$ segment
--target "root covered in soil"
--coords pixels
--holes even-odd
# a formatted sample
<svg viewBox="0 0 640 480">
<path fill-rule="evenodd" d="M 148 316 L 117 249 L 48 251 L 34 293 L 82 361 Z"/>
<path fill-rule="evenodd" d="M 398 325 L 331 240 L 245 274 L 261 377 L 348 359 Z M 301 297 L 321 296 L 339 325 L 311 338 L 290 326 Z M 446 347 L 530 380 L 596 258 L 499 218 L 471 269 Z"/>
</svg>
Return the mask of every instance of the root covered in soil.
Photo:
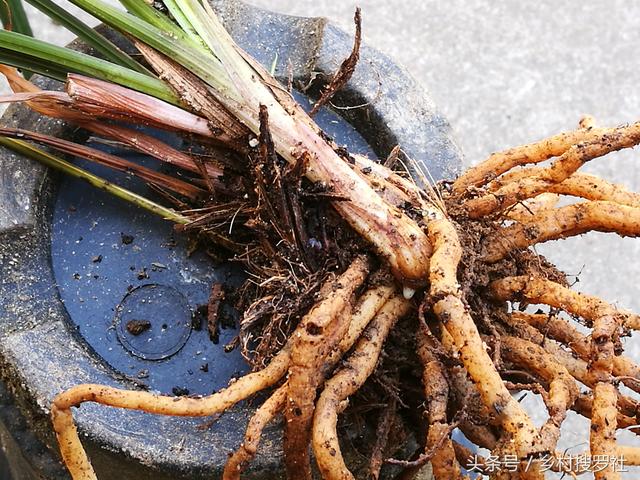
<svg viewBox="0 0 640 480">
<path fill-rule="evenodd" d="M 359 478 L 362 471 L 377 476 L 384 464 L 396 465 L 408 479 L 429 461 L 436 479 L 465 478 L 464 468 L 487 472 L 480 459 L 453 441 L 452 432 L 458 427 L 478 446 L 491 449 L 492 457 L 513 463 L 513 470 L 494 475 L 498 478 L 543 478 L 545 470 L 568 471 L 556 451 L 561 427 L 570 409 L 591 419 L 590 458 L 611 458 L 605 469 L 593 469 L 598 479 L 618 478 L 620 459 L 634 463 L 634 451 L 616 444 L 615 431 L 637 425 L 637 400 L 619 391 L 620 382 L 640 392 L 640 366 L 622 354 L 621 337 L 640 325 L 638 316 L 570 288 L 564 274 L 528 248 L 536 243 L 600 229 L 626 235 L 635 233 L 634 207 L 610 200 L 592 200 L 558 208 L 546 199 L 513 215 L 495 204 L 493 213 L 477 218 L 469 213 L 484 192 L 476 186 L 458 194 L 443 184 L 424 192 L 398 173 L 377 165 L 376 182 L 387 181 L 401 207 L 422 227 L 431 247 L 426 287 L 409 288 L 391 274 L 384 261 L 369 257 L 367 246 L 340 218 L 300 193 L 314 189 L 293 172 L 294 180 L 270 149 L 267 130 L 262 131 L 260 152 L 253 165 L 257 204 L 247 208 L 245 226 L 260 222 L 259 248 L 266 248 L 276 257 L 252 256 L 249 265 L 262 275 L 272 275 L 261 289 L 251 282 L 241 291 L 240 302 L 252 301 L 245 313 L 242 343 L 257 369 L 220 392 L 201 399 L 163 397 L 144 392 L 121 391 L 99 386 L 79 386 L 60 395 L 54 402 L 53 417 L 65 460 L 75 478 L 94 478 L 73 425 L 70 408 L 88 401 L 160 414 L 202 416 L 218 413 L 261 390 L 275 388 L 249 422 L 245 439 L 227 463 L 224 479 L 238 479 L 259 448 L 262 429 L 269 423 L 283 418 L 285 463 L 288 478 L 311 479 L 313 461 L 325 479 Z M 317 227 L 324 229 L 325 245 L 340 244 L 348 246 L 332 260 L 305 252 L 295 237 L 294 216 L 283 213 L 292 204 L 286 188 L 297 184 L 299 207 L 313 216 L 320 209 L 328 222 L 303 226 L 307 235 L 318 235 Z M 369 440 L 372 466 L 354 472 L 343 454 L 339 416 L 368 424 L 384 433 L 384 441 Z M 541 396 L 549 417 L 539 429 L 511 392 L 527 389 Z M 418 438 L 422 449 L 402 459 L 400 438 Z M 271 282 L 278 290 L 296 278 L 297 289 L 285 291 L 275 302 Z M 576 319 L 593 330 L 590 335 L 581 334 L 572 324 Z M 286 320 L 280 314 L 283 304 L 293 308 Z M 538 195 L 558 194 L 551 185 Z M 591 468 L 584 465 L 568 473 L 578 474 Z M 278 257 L 288 261 L 285 268 L 276 266 Z M 376 416 L 384 414 L 385 422 L 376 427 Z M 525 308 L 537 304 L 537 313 L 528 313 Z M 263 176 L 267 174 L 279 177 L 268 182 Z M 214 202 L 205 207 L 212 213 Z"/>
<path fill-rule="evenodd" d="M 576 130 L 494 155 L 453 182 L 419 187 L 404 173 L 347 152 L 333 143 L 269 73 L 235 45 L 205 3 L 186 0 L 196 34 L 215 54 L 207 57 L 232 83 L 219 86 L 194 65 L 184 66 L 138 37 L 134 42 L 147 64 L 169 85 L 181 103 L 180 108 L 144 94 L 97 80 L 71 75 L 65 92 L 41 92 L 7 67 L 2 69 L 16 92 L 11 101 L 25 101 L 36 111 L 72 122 L 96 134 L 168 161 L 182 170 L 181 180 L 133 167 L 84 147 L 25 131 L 2 127 L 1 135 L 38 142 L 137 174 L 160 191 L 178 213 L 179 227 L 222 260 L 241 263 L 249 278 L 237 292 L 224 292 L 242 312 L 240 335 L 228 348 L 239 347 L 254 369 L 219 392 L 202 398 L 174 397 L 97 385 L 78 385 L 56 396 L 51 413 L 64 460 L 74 480 L 96 478 L 73 421 L 72 409 L 88 402 L 164 415 L 207 416 L 218 414 L 261 391 L 269 392 L 249 423 L 243 443 L 229 458 L 223 478 L 237 480 L 255 455 L 266 424 L 282 421 L 285 471 L 291 480 L 311 480 L 314 462 L 325 480 L 376 477 L 391 464 L 398 478 L 409 479 L 430 461 L 435 479 L 465 478 L 464 468 L 488 473 L 494 478 L 540 479 L 548 469 L 574 474 L 595 468 L 592 462 L 569 468 L 556 451 L 560 430 L 570 409 L 591 419 L 590 459 L 608 457 L 609 463 L 595 478 L 618 479 L 616 466 L 640 464 L 639 452 L 615 443 L 616 430 L 637 426 L 640 365 L 623 355 L 621 338 L 640 326 L 640 317 L 570 288 L 564 274 L 531 249 L 535 244 L 597 230 L 635 237 L 640 230 L 638 195 L 577 170 L 589 160 L 640 143 L 640 123 L 611 129 L 595 127 L 590 117 Z M 159 141 L 108 122 L 127 117 L 190 136 L 193 151 L 176 153 Z M 343 454 L 350 424 L 366 425 L 373 434 L 358 447 L 369 464 L 357 466 Z M 526 389 L 540 396 L 548 412 L 547 420 L 539 429 L 512 392 Z M 356 67 L 360 41 L 360 12 L 355 47 L 317 104 L 324 102 L 348 79 Z M 473 444 L 491 450 L 490 458 L 475 457 L 452 437 L 459 428 Z M 214 286 L 209 307 L 209 327 L 214 337 L 222 288 Z M 570 206 L 555 207 L 560 195 L 580 199 Z M 491 469 L 489 458 L 502 461 L 502 468 Z M 590 329 L 590 334 L 579 334 L 576 322 Z M 550 160 L 549 166 L 526 167 Z"/>
</svg>

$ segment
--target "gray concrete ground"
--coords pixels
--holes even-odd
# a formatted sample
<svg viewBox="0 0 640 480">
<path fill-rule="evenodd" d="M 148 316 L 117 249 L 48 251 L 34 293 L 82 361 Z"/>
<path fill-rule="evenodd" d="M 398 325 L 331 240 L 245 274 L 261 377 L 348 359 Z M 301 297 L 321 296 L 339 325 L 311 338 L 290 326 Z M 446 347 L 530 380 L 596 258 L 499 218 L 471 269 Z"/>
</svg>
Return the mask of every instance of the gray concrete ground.
<svg viewBox="0 0 640 480">
<path fill-rule="evenodd" d="M 361 0 L 365 39 L 404 65 L 430 92 L 451 123 L 469 164 L 476 163 L 493 151 L 535 140 L 562 130 L 574 128 L 582 114 L 593 114 L 601 125 L 613 125 L 636 120 L 640 117 L 640 58 L 636 50 L 640 37 L 640 3 L 620 0 L 565 1 L 539 0 L 535 2 L 476 0 L 413 0 L 407 1 Z M 550 248 L 546 245 L 539 249 L 568 272 L 579 275 L 578 290 L 602 296 L 623 307 L 640 311 L 640 296 L 636 295 L 636 281 L 639 271 L 640 242 L 603 234 L 591 234 L 584 237 L 557 242 Z M 352 29 L 352 15 L 356 2 L 328 0 L 250 0 L 258 6 L 296 15 L 329 17 L 348 29 Z M 595 161 L 584 169 L 640 191 L 640 169 L 637 152 L 628 151 Z M 562 446 L 584 448 L 586 444 L 577 444 L 588 437 L 588 424 L 575 418 L 565 433 Z M 62 44 L 73 38 L 39 16 L 34 30 L 37 36 Z M 640 341 L 627 341 L 628 352 L 640 358 Z M 625 441 L 635 441 L 630 435 L 621 434 Z"/>
</svg>

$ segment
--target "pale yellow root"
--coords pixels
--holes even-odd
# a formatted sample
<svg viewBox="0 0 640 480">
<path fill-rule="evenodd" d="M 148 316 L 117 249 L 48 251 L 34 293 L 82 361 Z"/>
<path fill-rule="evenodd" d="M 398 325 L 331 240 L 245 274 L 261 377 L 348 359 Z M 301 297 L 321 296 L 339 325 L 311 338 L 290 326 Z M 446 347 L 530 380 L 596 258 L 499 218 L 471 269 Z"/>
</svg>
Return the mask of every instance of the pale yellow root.
<svg viewBox="0 0 640 480">
<path fill-rule="evenodd" d="M 334 365 L 346 352 L 352 348 L 376 313 L 384 306 L 394 293 L 396 289 L 394 286 L 380 286 L 368 290 L 359 298 L 357 303 L 353 310 L 353 314 L 348 327 L 348 331 L 340 341 L 338 349 L 334 350 L 330 356 L 328 364 Z"/>
<path fill-rule="evenodd" d="M 515 320 L 512 316 L 508 316 L 504 319 L 515 328 L 523 338 L 535 344 L 543 346 L 545 351 L 553 357 L 554 361 L 566 368 L 573 378 L 592 389 L 598 380 L 592 373 L 587 362 L 577 358 L 553 340 L 548 338 L 526 323 Z M 629 426 L 637 424 L 635 417 L 639 406 L 638 402 L 627 396 L 618 393 L 619 425 Z M 574 407 L 577 412 L 591 418 L 592 399 L 587 393 L 577 397 Z"/>
<path fill-rule="evenodd" d="M 596 379 L 596 383 L 593 389 L 593 397 L 590 436 L 590 451 L 593 459 L 597 456 L 611 458 L 616 456 L 617 448 L 615 435 L 617 427 L 617 409 L 618 391 L 612 382 L 613 360 L 615 356 L 615 341 L 619 335 L 619 319 L 615 316 L 604 316 L 595 320 L 592 335 L 592 357 L 591 366 L 592 374 Z M 595 480 L 620 480 L 620 472 L 615 470 L 615 465 L 610 462 L 602 468 L 594 472 Z"/>
<path fill-rule="evenodd" d="M 567 411 L 573 404 L 579 393 L 578 385 L 571 375 L 569 371 L 542 347 L 526 340 L 510 336 L 501 337 L 503 357 L 544 379 L 548 382 L 548 397 L 545 403 L 549 411 L 549 418 L 540 430 L 540 442 L 539 449 L 544 452 L 555 450 L 560 434 L 560 427 L 566 416 Z"/>
<path fill-rule="evenodd" d="M 518 402 L 510 395 L 485 348 L 476 326 L 460 297 L 461 294 L 457 282 L 457 268 L 462 254 L 462 250 L 455 228 L 447 218 L 430 222 L 428 229 L 429 237 L 434 247 L 434 251 L 430 266 L 431 297 L 436 300 L 433 309 L 452 339 L 462 362 L 479 391 L 484 403 L 496 414 L 504 430 L 513 437 L 512 450 L 520 458 L 526 458 L 535 443 L 537 431 L 530 418 Z M 530 472 L 532 476 L 542 477 L 540 472 Z"/>
<path fill-rule="evenodd" d="M 284 409 L 286 394 L 288 387 L 285 383 L 275 391 L 272 395 L 256 412 L 248 424 L 244 441 L 237 451 L 230 458 L 225 467 L 224 480 L 239 479 L 241 473 L 249 462 L 253 459 L 258 448 L 262 431 L 275 415 Z M 349 324 L 349 331 L 342 339 L 337 350 L 333 351 L 327 363 L 329 368 L 341 359 L 342 355 L 351 349 L 366 327 L 395 291 L 395 287 L 384 285 L 367 290 L 359 299 Z M 324 286 L 323 288 L 329 293 L 329 287 Z"/>
<path fill-rule="evenodd" d="M 640 410 L 640 406 L 636 400 L 628 396 L 622 394 L 616 390 L 617 400 L 617 411 L 622 415 L 620 418 L 624 423 L 625 417 L 631 418 L 635 418 Z M 590 388 L 595 389 L 597 383 L 594 378 L 590 371 L 587 375 L 583 375 L 580 371 L 574 371 L 571 365 L 565 363 L 564 359 L 557 361 L 564 365 L 570 372 L 574 378 Z M 633 420 L 632 424 L 637 426 L 637 420 Z M 585 364 L 585 370 L 589 367 Z M 593 406 L 593 400 L 592 401 L 592 408 Z M 593 412 L 591 414 L 593 417 Z"/>
<path fill-rule="evenodd" d="M 563 182 L 585 163 L 593 159 L 614 151 L 635 146 L 640 140 L 640 122 L 628 126 L 618 127 L 604 134 L 598 135 L 588 142 L 575 145 L 568 150 L 548 167 L 536 169 L 536 174 L 505 185 L 483 196 L 466 201 L 464 207 L 470 218 L 479 218 L 488 214 L 499 212 L 523 200 L 534 197 L 549 190 L 550 186 Z"/>
<path fill-rule="evenodd" d="M 506 216 L 509 220 L 522 221 L 526 221 L 539 214 L 544 211 L 549 210 L 556 206 L 561 197 L 554 193 L 547 193 L 549 192 L 538 195 L 538 196 L 515 205 L 506 212 Z"/>
<path fill-rule="evenodd" d="M 256 411 L 250 420 L 246 430 L 244 440 L 237 451 L 229 458 L 225 466 L 223 474 L 223 480 L 240 480 L 240 475 L 247 465 L 255 456 L 263 430 L 275 417 L 279 413 L 283 410 L 285 404 L 287 389 L 286 382 L 276 390 Z"/>
<path fill-rule="evenodd" d="M 640 208 L 631 207 L 607 201 L 590 201 L 553 209 L 545 210 L 522 221 L 501 229 L 486 238 L 483 243 L 484 247 L 483 260 L 489 263 L 495 262 L 505 258 L 512 250 L 521 250 L 533 245 L 544 242 L 577 235 L 590 231 L 613 232 L 621 236 L 630 236 L 634 237 L 640 235 Z"/>
<path fill-rule="evenodd" d="M 530 303 L 543 304 L 562 309 L 567 312 L 581 317 L 592 322 L 600 317 L 608 315 L 619 315 L 623 321 L 623 326 L 634 329 L 640 327 L 640 316 L 627 311 L 620 310 L 597 297 L 574 291 L 555 282 L 536 276 L 517 276 L 515 277 L 508 277 L 492 282 L 489 287 L 496 299 L 503 301 L 516 301 L 523 299 Z"/>
<path fill-rule="evenodd" d="M 576 172 L 565 180 L 551 187 L 549 191 L 557 194 L 566 195 L 584 198 L 590 200 L 597 200 L 608 201 L 632 207 L 640 208 L 640 194 L 631 191 L 622 185 L 609 182 L 596 176 L 584 173 Z"/>
<path fill-rule="evenodd" d="M 469 169 L 454 182 L 453 189 L 454 193 L 458 195 L 463 194 L 468 188 L 473 186 L 478 187 L 484 185 L 500 175 L 519 165 L 538 163 L 563 154 L 574 145 L 583 142 L 590 141 L 613 129 L 593 128 L 587 122 L 586 126 L 574 131 L 561 133 L 534 143 L 512 148 L 505 151 L 491 154 L 487 159 L 478 165 Z"/>
<path fill-rule="evenodd" d="M 546 195 L 561 195 L 572 196 L 592 200 L 608 201 L 632 207 L 640 207 L 640 194 L 630 191 L 624 185 L 614 184 L 597 176 L 577 171 L 562 182 L 551 185 L 547 188 L 546 192 L 530 199 L 526 202 L 536 202 L 537 199 Z M 490 191 L 495 191 L 509 183 L 518 181 L 524 178 L 538 175 L 544 170 L 540 168 L 527 168 L 509 172 L 486 187 Z"/>
<path fill-rule="evenodd" d="M 582 393 L 577 398 L 572 407 L 573 410 L 586 418 L 591 419 L 593 410 L 593 393 Z M 617 415 L 616 424 L 618 429 L 628 429 L 634 433 L 638 434 L 638 429 L 633 427 L 640 426 L 640 422 L 636 418 L 625 415 L 621 412 L 618 411 Z"/>
<path fill-rule="evenodd" d="M 618 457 L 619 461 L 623 462 L 624 466 L 640 466 L 640 447 L 636 447 L 619 445 L 617 448 Z"/>
<path fill-rule="evenodd" d="M 518 182 L 525 178 L 536 177 L 545 171 L 545 167 L 525 167 L 512 170 L 497 178 L 486 186 L 484 189 L 485 192 L 496 192 L 508 184 Z"/>
<path fill-rule="evenodd" d="M 62 458 L 73 480 L 98 480 L 88 457 L 80 441 L 70 408 L 64 409 L 59 409 L 54 403 L 51 408 L 51 413 L 53 420 L 53 426 L 58 442 Z"/>
<path fill-rule="evenodd" d="M 54 400 L 53 404 L 60 410 L 66 410 L 85 402 L 94 402 L 113 407 L 136 410 L 142 410 L 150 413 L 177 416 L 209 416 L 222 412 L 238 402 L 247 398 L 257 392 L 274 384 L 284 376 L 289 363 L 289 351 L 281 351 L 263 371 L 248 374 L 239 379 L 226 388 L 212 395 L 200 398 L 164 396 L 142 391 L 132 391 L 119 389 L 102 385 L 86 384 L 76 386 L 58 395 Z"/>
<path fill-rule="evenodd" d="M 584 384 L 589 386 L 593 385 L 593 377 L 590 375 L 587 362 L 575 357 L 561 346 L 552 340 L 547 339 L 540 332 L 525 324 L 521 324 L 519 330 L 522 337 L 531 342 L 538 345 L 542 345 L 547 353 L 553 356 L 554 360 L 568 370 L 572 377 Z"/>
<path fill-rule="evenodd" d="M 362 337 L 356 344 L 352 353 L 337 373 L 327 381 L 317 403 L 313 421 L 313 441 L 312 445 L 317 463 L 324 480 L 350 479 L 354 478 L 344 462 L 339 445 L 336 426 L 338 414 L 346 407 L 348 397 L 357 391 L 374 371 L 386 337 L 397 320 L 407 313 L 411 304 L 401 296 L 394 296 L 386 303 L 367 327 Z"/>
<path fill-rule="evenodd" d="M 518 320 L 523 321 L 534 327 L 544 335 L 561 343 L 567 346 L 583 360 L 589 361 L 591 357 L 591 340 L 576 329 L 570 322 L 555 315 L 539 314 L 533 314 L 514 311 L 510 315 Z M 622 355 L 617 355 L 613 357 L 613 375 L 620 378 L 623 383 L 636 391 L 640 389 L 640 366 L 633 360 L 629 357 Z"/>
<path fill-rule="evenodd" d="M 425 395 L 428 419 L 428 430 L 425 445 L 425 453 L 433 452 L 430 459 L 434 480 L 454 480 L 468 478 L 462 474 L 453 446 L 451 438 L 451 431 L 447 417 L 447 410 L 449 394 L 449 385 L 445 376 L 445 367 L 432 352 L 427 327 L 424 323 L 420 322 L 416 333 L 417 339 L 417 350 L 423 366 L 422 382 Z"/>
<path fill-rule="evenodd" d="M 265 369 L 242 377 L 228 387 L 212 395 L 201 398 L 180 397 L 156 395 L 148 392 L 123 390 L 102 385 L 90 384 L 79 385 L 59 394 L 54 400 L 51 411 L 53 425 L 60 445 L 63 460 L 74 480 L 95 480 L 96 476 L 79 438 L 72 416 L 71 407 L 78 406 L 85 402 L 94 402 L 113 407 L 143 411 L 157 414 L 179 416 L 209 416 L 221 413 L 238 402 L 249 397 L 259 391 L 275 384 L 284 376 L 289 365 L 290 355 L 288 345 L 277 354 Z"/>
<path fill-rule="evenodd" d="M 494 449 L 497 443 L 497 439 L 496 434 L 492 431 L 491 426 L 496 423 L 495 419 L 491 418 L 493 411 L 484 404 L 477 387 L 468 376 L 466 369 L 461 366 L 453 366 L 449 368 L 449 380 L 453 390 L 458 392 L 461 397 L 461 403 L 458 408 L 465 408 L 469 402 L 474 405 L 474 422 L 467 418 L 463 418 L 459 427 L 470 441 L 477 445 L 490 450 Z M 457 352 L 452 338 L 446 330 L 443 329 L 440 341 L 448 355 L 456 356 Z"/>
<path fill-rule="evenodd" d="M 531 342 L 543 346 L 547 353 L 553 356 L 554 360 L 568 370 L 572 377 L 590 388 L 594 388 L 600 377 L 595 375 L 587 362 L 575 356 L 553 340 L 550 339 L 526 323 L 518 322 L 512 316 L 507 316 L 505 319 L 514 326 L 522 337 Z M 635 400 L 618 392 L 617 408 L 622 415 L 622 422 L 629 424 L 623 417 L 635 418 L 640 409 L 640 404 Z M 582 408 L 586 407 L 583 398 Z M 631 424 L 636 425 L 635 421 Z"/>
<path fill-rule="evenodd" d="M 338 348 L 341 339 L 347 333 L 351 316 L 352 298 L 356 289 L 362 285 L 368 274 L 370 263 L 365 257 L 358 257 L 350 266 L 335 282 L 331 291 L 302 319 L 300 326 L 292 336 L 292 350 L 289 371 L 287 396 L 285 408 L 285 423 L 284 442 L 285 462 L 288 478 L 303 480 L 311 480 L 311 467 L 309 453 L 314 407 L 318 388 L 323 380 L 326 364 L 334 349 Z"/>
</svg>

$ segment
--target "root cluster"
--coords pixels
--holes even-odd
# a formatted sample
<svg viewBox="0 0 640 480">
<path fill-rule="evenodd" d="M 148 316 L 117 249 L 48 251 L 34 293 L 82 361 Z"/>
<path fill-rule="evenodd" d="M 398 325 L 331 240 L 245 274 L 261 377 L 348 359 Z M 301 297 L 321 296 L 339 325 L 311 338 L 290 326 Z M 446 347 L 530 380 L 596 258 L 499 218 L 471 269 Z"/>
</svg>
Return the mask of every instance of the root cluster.
<svg viewBox="0 0 640 480">
<path fill-rule="evenodd" d="M 595 297 L 570 289 L 563 274 L 529 249 L 534 244 L 596 230 L 634 236 L 640 230 L 637 195 L 575 170 L 587 161 L 616 149 L 632 146 L 640 140 L 637 125 L 607 129 L 582 124 L 578 130 L 493 156 L 452 183 L 423 192 L 403 176 L 360 157 L 352 168 L 375 185 L 386 184 L 386 198 L 421 224 L 432 248 L 425 288 L 405 288 L 356 240 L 339 275 L 316 268 L 313 305 L 299 307 L 307 312 L 288 326 L 281 345 L 261 357 L 256 370 L 209 397 L 177 398 L 84 384 L 58 395 L 52 413 L 62 452 L 74 479 L 95 478 L 74 426 L 70 408 L 89 402 L 168 415 L 207 416 L 217 414 L 264 389 L 271 392 L 249 421 L 244 441 L 230 457 L 224 471 L 224 479 L 239 479 L 259 448 L 261 433 L 268 423 L 282 420 L 286 474 L 291 479 L 311 479 L 314 463 L 324 479 L 378 478 L 382 469 L 400 479 L 410 478 L 430 461 L 435 479 L 466 478 L 465 468 L 500 478 L 542 478 L 549 469 L 575 475 L 593 470 L 596 479 L 619 479 L 620 465 L 636 465 L 640 456 L 634 448 L 617 445 L 616 430 L 637 427 L 638 401 L 620 389 L 621 384 L 640 393 L 640 365 L 622 353 L 622 338 L 640 326 L 640 317 Z M 588 462 L 569 467 L 557 449 L 561 427 L 571 409 L 591 420 Z M 371 459 L 366 466 L 349 465 L 343 452 L 341 419 L 368 423 L 375 437 L 367 443 Z M 513 394 L 524 389 L 540 396 L 549 414 L 539 429 Z M 282 183 L 268 191 L 263 176 L 256 175 L 256 188 L 270 222 L 282 221 L 284 208 L 273 204 L 274 190 L 285 189 Z M 271 322 L 250 322 L 247 328 L 257 339 L 269 334 L 283 319 L 274 314 Z M 481 458 L 453 439 L 457 428 L 475 445 L 491 450 L 491 457 Z M 257 171 L 269 161 L 269 140 L 265 129 Z M 581 199 L 569 206 L 555 207 L 559 194 Z M 413 436 L 422 447 L 412 453 L 402 449 L 405 441 Z M 516 167 L 557 157 L 549 167 Z M 595 468 L 597 459 L 608 458 L 603 468 Z M 259 306 L 269 295 L 254 300 Z M 577 323 L 591 331 L 582 334 Z M 255 305 L 244 317 L 255 315 Z M 495 458 L 505 462 L 496 468 Z"/>
<path fill-rule="evenodd" d="M 211 70 L 228 80 L 222 87 L 193 64 L 186 68 L 137 37 L 133 42 L 147 65 L 174 90 L 179 106 L 100 80 L 69 74 L 65 92 L 44 92 L 18 75 L 15 69 L 0 65 L 16 94 L 2 101 L 25 102 L 36 111 L 77 125 L 94 134 L 154 157 L 180 170 L 180 175 L 161 174 L 77 143 L 14 128 L 0 127 L 0 135 L 21 139 L 13 146 L 33 142 L 141 177 L 175 209 L 154 205 L 152 211 L 162 211 L 218 259 L 242 264 L 248 279 L 238 291 L 224 292 L 214 284 L 208 315 L 210 334 L 215 337 L 218 309 L 223 297 L 242 311 L 239 336 L 227 349 L 240 347 L 253 370 L 220 391 L 204 397 L 179 397 L 93 385 L 78 385 L 56 396 L 51 411 L 62 456 L 74 480 L 97 478 L 73 422 L 73 409 L 87 402 L 163 415 L 203 417 L 217 415 L 260 392 L 267 398 L 257 405 L 242 442 L 229 457 L 222 478 L 239 479 L 259 450 L 262 431 L 272 421 L 283 425 L 283 469 L 290 480 L 311 480 L 316 469 L 325 480 L 384 477 L 410 480 L 429 462 L 436 480 L 463 479 L 471 469 L 498 479 L 541 479 L 550 470 L 572 475 L 593 472 L 596 480 L 618 480 L 622 468 L 640 464 L 640 449 L 617 444 L 616 433 L 622 428 L 638 433 L 640 366 L 623 352 L 623 338 L 640 327 L 640 317 L 593 296 L 572 290 L 563 274 L 531 248 L 539 243 L 597 231 L 633 236 L 640 234 L 640 195 L 579 171 L 584 164 L 608 153 L 640 144 L 640 123 L 612 128 L 595 127 L 593 118 L 584 118 L 576 130 L 493 155 L 455 180 L 421 188 L 405 173 L 388 167 L 399 162 L 400 148 L 383 164 L 347 152 L 326 135 L 267 71 L 236 46 L 206 2 L 188 1 L 195 25 L 210 47 Z M 589 450 L 570 463 L 557 448 L 561 431 L 570 409 L 591 420 Z M 355 48 L 323 92 L 315 112 L 352 76 L 360 53 L 360 16 L 357 12 Z M 183 134 L 193 141 L 187 153 L 114 121 L 146 124 Z M 537 394 L 547 409 L 546 419 L 539 428 L 514 394 L 522 390 Z M 357 445 L 357 455 L 346 455 L 350 429 L 369 432 Z M 483 457 L 460 443 L 456 431 L 491 454 Z M 48 157 L 50 162 L 83 178 L 79 169 Z M 128 200 L 149 206 L 149 199 Z M 562 196 L 571 202 L 557 207 Z"/>
</svg>

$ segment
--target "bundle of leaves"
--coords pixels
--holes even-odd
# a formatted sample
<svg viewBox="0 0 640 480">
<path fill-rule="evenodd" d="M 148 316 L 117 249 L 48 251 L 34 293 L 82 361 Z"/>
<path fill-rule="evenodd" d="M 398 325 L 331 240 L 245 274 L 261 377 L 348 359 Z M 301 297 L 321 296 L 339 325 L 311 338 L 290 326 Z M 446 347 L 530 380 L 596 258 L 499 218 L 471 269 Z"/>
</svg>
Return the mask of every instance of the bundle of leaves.
<svg viewBox="0 0 640 480">
<path fill-rule="evenodd" d="M 596 230 L 636 237 L 640 231 L 640 195 L 579 171 L 586 162 L 616 150 L 633 147 L 640 141 L 640 124 L 602 129 L 585 117 L 576 130 L 496 154 L 450 182 L 430 183 L 426 174 L 417 184 L 402 167 L 410 162 L 397 147 L 383 164 L 341 149 L 314 123 L 313 116 L 349 79 L 357 64 L 361 38 L 359 10 L 353 51 L 328 84 L 309 115 L 294 101 L 290 90 L 235 44 L 207 3 L 196 0 L 120 0 L 127 13 L 97 0 L 70 0 L 128 38 L 137 55 L 131 57 L 49 0 L 28 0 L 89 42 L 104 59 L 49 45 L 12 30 L 0 32 L 0 68 L 14 90 L 3 102 L 23 102 L 39 113 L 64 120 L 110 142 L 116 142 L 175 166 L 176 174 L 163 173 L 72 141 L 14 128 L 0 127 L 0 144 L 91 183 L 171 221 L 220 260 L 243 264 L 249 278 L 234 296 L 242 314 L 240 333 L 231 348 L 241 348 L 253 371 L 207 397 L 174 397 L 97 385 L 79 385 L 59 394 L 53 402 L 52 417 L 63 458 L 74 480 L 96 478 L 73 422 L 72 409 L 88 402 L 164 415 L 213 416 L 263 390 L 268 392 L 248 424 L 245 439 L 228 461 L 223 478 L 238 478 L 258 449 L 262 429 L 283 416 L 284 468 L 289 479 L 310 479 L 313 461 L 324 479 L 342 479 L 355 477 L 340 450 L 351 423 L 364 421 L 375 432 L 367 446 L 369 459 L 357 478 L 378 478 L 383 464 L 395 464 L 398 478 L 410 479 L 429 461 L 436 479 L 465 478 L 469 466 L 499 478 L 543 478 L 543 463 L 552 458 L 550 469 L 575 475 L 594 469 L 596 478 L 618 479 L 620 458 L 628 465 L 640 465 L 640 450 L 616 444 L 616 431 L 637 426 L 640 367 L 623 353 L 622 338 L 640 326 L 640 317 L 570 288 L 565 275 L 530 248 L 536 244 Z M 593 463 L 567 463 L 555 449 L 569 409 L 591 419 L 590 458 L 609 457 L 604 468 L 593 469 Z M 135 175 L 162 195 L 163 205 L 106 181 L 34 145 L 42 145 Z M 539 429 L 511 392 L 524 390 L 540 395 L 549 415 Z M 182 134 L 190 148 L 184 152 L 132 127 L 146 125 Z M 42 91 L 17 71 L 42 73 L 65 83 L 64 91 Z M 479 458 L 451 437 L 457 427 L 476 446 L 491 450 L 491 457 Z M 20 30 L 20 2 L 9 1 L 4 23 Z M 215 323 L 221 287 L 213 285 L 208 320 Z M 495 469 L 490 458 L 510 458 L 513 468 Z M 561 195 L 578 199 L 566 206 L 556 206 Z M 419 449 L 407 453 L 417 438 Z"/>
</svg>

